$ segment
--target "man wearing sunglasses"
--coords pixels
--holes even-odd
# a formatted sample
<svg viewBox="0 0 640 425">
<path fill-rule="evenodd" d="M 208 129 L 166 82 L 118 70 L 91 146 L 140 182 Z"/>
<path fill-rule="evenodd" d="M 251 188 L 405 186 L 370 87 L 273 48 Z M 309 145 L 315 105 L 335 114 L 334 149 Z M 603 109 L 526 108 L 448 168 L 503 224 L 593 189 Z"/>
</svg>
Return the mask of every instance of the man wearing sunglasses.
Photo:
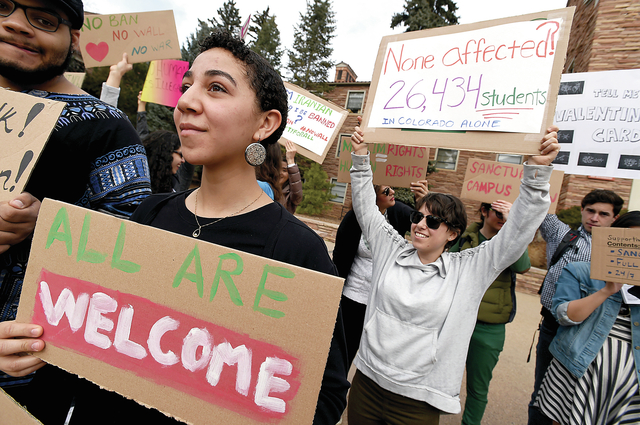
<svg viewBox="0 0 640 425">
<path fill-rule="evenodd" d="M 516 309 L 516 273 L 525 273 L 531 266 L 527 249 L 521 257 L 501 273 L 486 291 L 481 302 L 474 330 L 470 342 L 466 362 L 467 377 L 466 382 L 467 394 L 462 421 L 463 425 L 480 425 L 488 400 L 489 387 L 493 370 L 497 364 L 500 354 L 503 349 L 506 335 L 506 324 L 514 320 Z M 457 252 L 476 247 L 498 234 L 505 223 L 512 205 L 506 201 L 498 200 L 491 204 L 482 202 L 479 212 L 481 221 L 470 225 L 449 252 Z"/>
<path fill-rule="evenodd" d="M 67 103 L 40 157 L 23 193 L 8 202 L 0 202 L 0 386 L 19 398 L 27 391 L 30 373 L 45 365 L 38 358 L 24 355 L 27 347 L 33 351 L 42 350 L 41 341 L 31 347 L 34 326 L 11 322 L 15 317 L 30 248 L 30 240 L 42 199 L 46 197 L 105 212 L 126 218 L 150 192 L 147 160 L 138 135 L 124 113 L 89 95 L 69 82 L 63 74 L 79 46 L 80 29 L 84 23 L 82 0 L 0 0 L 0 87 L 42 98 Z"/>
<path fill-rule="evenodd" d="M 552 299 L 555 293 L 556 284 L 564 267 L 570 262 L 589 262 L 591 253 L 591 232 L 593 227 L 610 227 L 618 216 L 624 202 L 622 198 L 611 190 L 596 189 L 587 194 L 581 201 L 581 226 L 574 232 L 554 214 L 548 214 L 539 229 L 543 238 L 547 243 L 546 253 L 548 270 L 541 287 L 542 320 L 539 327 L 539 337 L 536 349 L 536 360 L 534 388 L 528 411 L 530 425 L 551 425 L 552 421 L 541 413 L 534 404 L 539 389 L 545 374 L 553 358 L 549 350 L 550 345 L 557 332 L 559 325 L 551 313 Z M 565 247 L 563 254 L 552 262 L 561 244 Z"/>
</svg>

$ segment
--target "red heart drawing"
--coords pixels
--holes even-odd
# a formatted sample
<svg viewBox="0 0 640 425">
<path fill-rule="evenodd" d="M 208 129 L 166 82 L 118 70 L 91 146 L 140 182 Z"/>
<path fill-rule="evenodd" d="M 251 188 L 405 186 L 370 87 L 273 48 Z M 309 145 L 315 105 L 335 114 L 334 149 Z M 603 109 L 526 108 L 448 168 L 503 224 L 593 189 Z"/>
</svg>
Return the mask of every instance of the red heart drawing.
<svg viewBox="0 0 640 425">
<path fill-rule="evenodd" d="M 109 45 L 105 42 L 101 42 L 97 45 L 91 42 L 86 45 L 85 48 L 88 54 L 96 61 L 101 62 L 107 55 L 109 51 Z"/>
</svg>

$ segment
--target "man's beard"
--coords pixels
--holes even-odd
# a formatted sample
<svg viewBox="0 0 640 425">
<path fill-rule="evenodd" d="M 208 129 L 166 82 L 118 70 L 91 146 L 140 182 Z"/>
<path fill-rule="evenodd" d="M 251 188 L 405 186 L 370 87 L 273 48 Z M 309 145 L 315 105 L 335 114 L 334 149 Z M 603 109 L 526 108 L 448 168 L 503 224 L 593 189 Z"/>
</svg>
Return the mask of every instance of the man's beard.
<svg viewBox="0 0 640 425">
<path fill-rule="evenodd" d="M 63 74 L 67 69 L 73 57 L 73 50 L 71 42 L 66 56 L 62 62 L 57 64 L 45 63 L 35 69 L 25 69 L 19 66 L 17 68 L 15 63 L 8 62 L 0 57 L 0 75 L 12 82 L 18 85 L 28 87 L 37 86 Z M 52 59 L 53 62 L 58 62 L 62 55 L 61 54 Z"/>
</svg>

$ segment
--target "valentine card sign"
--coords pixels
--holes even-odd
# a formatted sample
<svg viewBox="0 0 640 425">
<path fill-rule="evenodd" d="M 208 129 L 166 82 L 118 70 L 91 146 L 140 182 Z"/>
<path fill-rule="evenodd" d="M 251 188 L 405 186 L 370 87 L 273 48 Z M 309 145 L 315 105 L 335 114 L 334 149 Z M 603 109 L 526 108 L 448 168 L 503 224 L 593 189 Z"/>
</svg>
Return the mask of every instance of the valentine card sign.
<svg viewBox="0 0 640 425">
<path fill-rule="evenodd" d="M 183 421 L 196 424 L 211 423 L 211 417 L 224 424 L 310 424 L 313 420 L 342 290 L 342 279 L 146 226 L 46 198 L 41 206 L 22 292 L 17 321 L 41 324 L 46 348 L 37 355 L 46 361 Z"/>
<path fill-rule="evenodd" d="M 524 170 L 524 166 L 514 164 L 484 160 L 476 158 L 470 158 L 468 163 L 460 197 L 461 198 L 477 200 L 482 202 L 491 203 L 497 200 L 504 200 L 513 203 L 519 194 L 519 190 Z M 564 175 L 564 171 L 553 170 L 549 183 L 550 187 L 549 192 L 551 203 L 548 213 L 554 214 L 556 210 Z"/>
<path fill-rule="evenodd" d="M 142 91 L 141 101 L 150 102 L 163 105 L 174 108 L 176 105 L 182 93 L 182 80 L 185 73 L 189 68 L 189 64 L 187 61 L 175 60 L 160 60 L 151 62 Z"/>
<path fill-rule="evenodd" d="M 538 153 L 540 139 L 552 121 L 574 10 L 568 8 L 498 20 L 417 31 L 383 37 L 379 50 L 362 125 L 366 140 L 379 143 L 396 143 L 399 138 L 406 144 L 471 150 L 526 154 Z"/>
<path fill-rule="evenodd" d="M 173 10 L 105 15 L 85 14 L 84 24 L 81 30 L 80 45 L 84 63 L 87 68 L 112 65 L 121 60 L 123 51 L 127 53 L 131 64 L 161 59 L 181 59 L 181 54 Z"/>
<path fill-rule="evenodd" d="M 0 152 L 0 201 L 10 200 L 22 192 L 49 137 L 66 103 L 48 100 L 0 88 L 0 130 L 3 148 Z"/>
</svg>

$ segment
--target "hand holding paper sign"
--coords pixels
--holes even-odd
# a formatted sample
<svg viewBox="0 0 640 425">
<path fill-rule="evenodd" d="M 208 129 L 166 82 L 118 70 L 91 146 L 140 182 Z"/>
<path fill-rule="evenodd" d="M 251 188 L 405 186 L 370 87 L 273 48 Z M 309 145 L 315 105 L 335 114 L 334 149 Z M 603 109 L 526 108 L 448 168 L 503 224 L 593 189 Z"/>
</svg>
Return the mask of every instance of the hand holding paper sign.
<svg viewBox="0 0 640 425">
<path fill-rule="evenodd" d="M 0 203 L 0 253 L 7 251 L 12 246 L 26 239 L 34 230 L 40 206 L 40 201 L 28 193 L 24 192 L 12 200 L 7 202 Z"/>
<path fill-rule="evenodd" d="M 353 135 L 351 136 L 351 140 L 353 151 L 356 155 L 365 155 L 368 153 L 368 149 L 365 143 L 364 138 L 364 134 L 361 129 L 360 126 L 356 126 Z M 362 122 L 362 117 L 358 115 L 358 123 L 361 124 Z"/>
<path fill-rule="evenodd" d="M 12 376 L 16 377 L 25 376 L 44 366 L 46 363 L 35 356 L 27 355 L 33 352 L 38 352 L 44 349 L 45 343 L 39 339 L 34 339 L 41 336 L 43 332 L 43 328 L 38 325 L 20 323 L 13 321 L 0 322 L 0 370 Z"/>
<path fill-rule="evenodd" d="M 286 155 L 286 160 L 288 165 L 292 165 L 295 164 L 295 156 L 297 152 L 297 150 L 294 143 L 288 140 L 285 140 Z"/>
<path fill-rule="evenodd" d="M 543 138 L 539 149 L 540 155 L 530 156 L 528 160 L 529 165 L 550 165 L 557 155 L 560 150 L 560 146 L 557 139 L 558 126 L 552 126 L 547 129 L 546 135 Z"/>
<path fill-rule="evenodd" d="M 126 52 L 122 54 L 122 58 L 119 62 L 115 64 L 110 66 L 110 70 L 109 75 L 106 81 L 106 85 L 113 87 L 120 87 L 121 80 L 125 73 L 133 69 L 133 65 L 128 62 L 128 56 Z"/>
<path fill-rule="evenodd" d="M 410 189 L 413 194 L 416 201 L 421 198 L 427 195 L 428 193 L 428 181 L 426 180 L 422 180 L 415 182 L 411 182 L 411 186 Z"/>
<path fill-rule="evenodd" d="M 594 293 L 586 297 L 569 302 L 567 309 L 567 315 L 573 322 L 581 322 L 588 318 L 607 298 L 620 291 L 624 284 L 622 283 L 606 282 L 606 286 Z"/>
</svg>

